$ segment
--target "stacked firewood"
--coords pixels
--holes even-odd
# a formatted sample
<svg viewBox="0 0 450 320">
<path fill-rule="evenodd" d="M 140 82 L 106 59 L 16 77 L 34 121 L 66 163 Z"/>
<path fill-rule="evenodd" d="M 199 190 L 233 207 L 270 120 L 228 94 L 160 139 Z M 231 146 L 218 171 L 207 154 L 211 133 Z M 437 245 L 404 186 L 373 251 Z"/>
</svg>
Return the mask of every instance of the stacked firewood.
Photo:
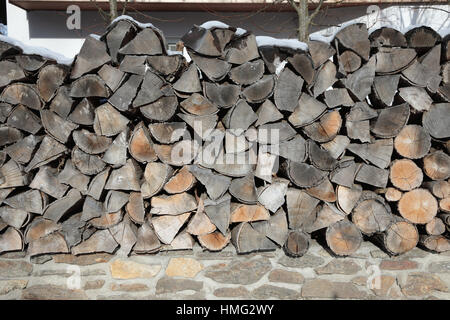
<svg viewBox="0 0 450 320">
<path fill-rule="evenodd" d="M 24 54 L 20 48 L 0 41 L 0 253 L 25 250 L 29 256 L 63 253 L 78 255 L 99 252 L 116 253 L 124 255 L 191 249 L 197 241 L 205 250 L 220 251 L 232 242 L 238 253 L 274 250 L 281 247 L 291 256 L 302 256 L 307 250 L 312 236 L 326 244 L 331 251 L 340 256 L 352 255 L 364 240 L 376 242 L 390 254 L 401 254 L 419 245 L 436 252 L 450 250 L 450 54 L 449 35 L 444 38 L 430 28 L 418 27 L 404 34 L 391 28 L 381 28 L 369 34 L 365 24 L 354 24 L 341 29 L 330 43 L 312 40 L 305 49 L 280 43 L 260 44 L 252 33 L 221 26 L 193 27 L 182 39 L 188 55 L 168 54 L 162 32 L 151 25 L 142 25 L 128 19 L 118 19 L 100 38 L 87 37 L 72 66 L 63 65 L 41 56 Z"/>
</svg>

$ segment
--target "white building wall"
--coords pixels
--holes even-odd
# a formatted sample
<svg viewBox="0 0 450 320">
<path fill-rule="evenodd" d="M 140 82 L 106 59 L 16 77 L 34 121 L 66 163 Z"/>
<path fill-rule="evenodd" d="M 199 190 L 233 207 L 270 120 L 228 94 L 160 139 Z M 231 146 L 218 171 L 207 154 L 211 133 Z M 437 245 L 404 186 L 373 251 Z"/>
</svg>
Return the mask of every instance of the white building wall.
<svg viewBox="0 0 450 320">
<path fill-rule="evenodd" d="M 96 11 L 81 12 L 81 30 L 67 30 L 66 21 L 69 16 L 66 12 L 50 11 L 26 11 L 8 3 L 7 7 L 8 25 L 8 35 L 29 45 L 42 46 L 70 58 L 79 52 L 85 37 L 91 33 L 101 34 L 105 29 L 105 23 Z M 320 13 L 316 21 L 319 26 L 313 26 L 311 31 L 327 36 L 331 35 L 343 24 L 355 22 L 362 22 L 367 24 L 369 28 L 389 25 L 402 31 L 415 25 L 425 25 L 446 34 L 450 28 L 449 5 L 419 6 L 421 5 L 387 6 L 364 6 L 329 9 Z M 257 35 L 264 35 L 279 38 L 295 38 L 297 18 L 295 12 L 239 13 L 235 14 L 231 13 L 185 12 L 145 12 L 137 14 L 129 14 L 141 22 L 151 22 L 164 31 L 168 42 L 175 43 L 194 24 L 200 24 L 209 20 L 220 20 L 230 25 L 237 26 L 253 31 Z"/>
</svg>

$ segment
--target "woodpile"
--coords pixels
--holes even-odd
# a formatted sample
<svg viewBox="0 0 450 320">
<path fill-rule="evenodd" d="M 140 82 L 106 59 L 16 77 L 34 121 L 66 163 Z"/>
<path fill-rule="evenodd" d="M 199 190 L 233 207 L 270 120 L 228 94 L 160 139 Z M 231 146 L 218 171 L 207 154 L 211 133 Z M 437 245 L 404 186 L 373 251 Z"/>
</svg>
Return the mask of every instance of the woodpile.
<svg viewBox="0 0 450 320">
<path fill-rule="evenodd" d="M 180 54 L 168 54 L 163 34 L 155 27 L 121 19 L 112 24 L 100 38 L 88 37 L 72 65 L 68 66 L 41 56 L 24 54 L 20 48 L 0 41 L 0 253 L 25 250 L 29 256 L 64 253 L 81 254 L 104 252 L 126 255 L 154 253 L 167 250 L 190 250 L 197 243 L 206 250 L 217 251 L 233 244 L 238 254 L 283 249 L 289 256 L 298 257 L 307 252 L 311 238 L 320 239 L 335 255 L 346 256 L 355 253 L 363 241 L 374 241 L 392 255 L 404 253 L 418 245 L 435 252 L 450 250 L 450 82 L 449 39 L 423 26 L 403 34 L 387 27 L 369 33 L 363 23 L 342 28 L 330 43 L 311 40 L 307 50 L 275 44 L 259 45 L 254 34 L 231 28 L 194 26 L 182 39 L 191 61 Z"/>
</svg>

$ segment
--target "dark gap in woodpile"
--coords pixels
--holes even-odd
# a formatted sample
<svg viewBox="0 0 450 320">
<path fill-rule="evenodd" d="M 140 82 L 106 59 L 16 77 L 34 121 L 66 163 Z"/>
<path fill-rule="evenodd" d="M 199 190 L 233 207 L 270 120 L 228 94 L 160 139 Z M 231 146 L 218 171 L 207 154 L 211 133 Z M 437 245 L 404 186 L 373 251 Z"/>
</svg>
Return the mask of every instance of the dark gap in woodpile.
<svg viewBox="0 0 450 320">
<path fill-rule="evenodd" d="M 234 27 L 206 29 L 195 25 L 182 39 L 192 62 L 180 54 L 168 55 L 162 33 L 157 29 L 124 19 L 113 23 L 99 39 L 88 37 L 72 65 L 62 65 L 48 58 L 23 54 L 20 48 L 0 42 L 0 253 L 25 250 L 29 256 L 66 253 L 77 255 L 102 252 L 124 255 L 147 254 L 170 250 L 191 250 L 197 242 L 204 250 L 219 251 L 232 244 L 238 254 L 281 249 L 290 257 L 300 257 L 307 252 L 312 238 L 337 257 L 355 254 L 363 241 L 371 241 L 391 255 L 402 254 L 417 246 L 433 252 L 450 251 L 450 65 L 449 36 L 443 37 L 428 27 L 417 27 L 404 34 L 390 28 L 381 28 L 369 34 L 365 24 L 355 24 L 341 29 L 330 43 L 310 40 L 307 51 L 274 45 L 259 46 L 251 32 L 239 33 Z"/>
</svg>

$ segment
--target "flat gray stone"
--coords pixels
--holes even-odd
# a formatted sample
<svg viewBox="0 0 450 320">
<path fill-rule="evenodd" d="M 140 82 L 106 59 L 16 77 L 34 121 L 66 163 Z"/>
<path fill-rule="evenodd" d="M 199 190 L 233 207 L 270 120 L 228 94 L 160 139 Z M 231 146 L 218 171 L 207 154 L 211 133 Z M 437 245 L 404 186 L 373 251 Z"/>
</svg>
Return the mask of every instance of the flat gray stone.
<svg viewBox="0 0 450 320">
<path fill-rule="evenodd" d="M 339 274 L 350 275 L 355 274 L 361 270 L 361 267 L 353 261 L 349 260 L 339 260 L 335 259 L 330 262 L 326 265 L 315 269 L 315 272 L 320 275 L 325 274 Z"/>
<path fill-rule="evenodd" d="M 300 298 L 300 292 L 295 290 L 290 289 L 266 284 L 259 287 L 252 291 L 252 296 L 256 299 L 265 299 L 272 298 L 283 299 L 287 299 L 291 300 Z"/>
<path fill-rule="evenodd" d="M 305 255 L 299 258 L 292 258 L 287 256 L 283 256 L 278 260 L 278 264 L 279 264 L 286 267 L 297 268 L 305 268 L 309 267 L 314 268 L 319 266 L 323 264 L 325 261 L 323 258 L 307 253 Z"/>
<path fill-rule="evenodd" d="M 203 282 L 187 279 L 177 279 L 165 277 L 159 279 L 156 285 L 156 293 L 157 295 L 161 294 L 172 293 L 178 292 L 186 290 L 200 291 L 203 287 Z"/>
<path fill-rule="evenodd" d="M 445 261 L 441 262 L 433 262 L 429 264 L 428 269 L 430 272 L 435 273 L 450 273 L 450 261 Z"/>
<path fill-rule="evenodd" d="M 0 260 L 0 278 L 16 278 L 29 276 L 32 272 L 33 268 L 32 264 L 29 263 L 25 261 L 9 260 Z"/>
</svg>

